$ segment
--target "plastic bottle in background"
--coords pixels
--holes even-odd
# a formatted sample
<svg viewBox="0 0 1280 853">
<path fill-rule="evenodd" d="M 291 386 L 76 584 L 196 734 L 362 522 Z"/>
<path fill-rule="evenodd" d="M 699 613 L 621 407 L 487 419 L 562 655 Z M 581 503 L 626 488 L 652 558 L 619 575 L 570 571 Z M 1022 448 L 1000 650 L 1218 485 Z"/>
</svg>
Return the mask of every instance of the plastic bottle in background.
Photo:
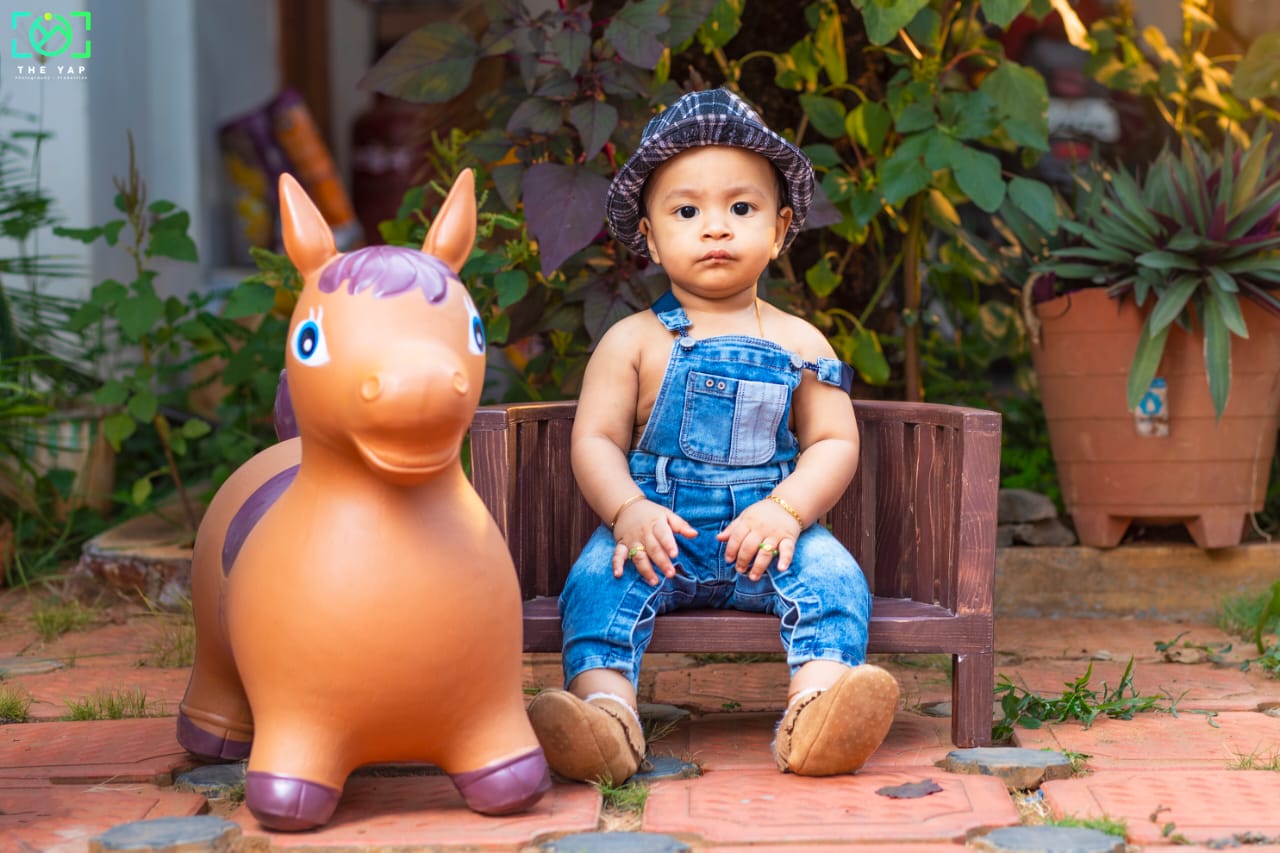
<svg viewBox="0 0 1280 853">
<path fill-rule="evenodd" d="M 337 247 L 341 252 L 363 245 L 363 234 L 349 196 L 338 174 L 334 160 L 302 96 L 294 90 L 286 90 L 269 104 L 268 110 L 275 137 L 292 166 L 294 172 L 333 231 Z"/>
</svg>

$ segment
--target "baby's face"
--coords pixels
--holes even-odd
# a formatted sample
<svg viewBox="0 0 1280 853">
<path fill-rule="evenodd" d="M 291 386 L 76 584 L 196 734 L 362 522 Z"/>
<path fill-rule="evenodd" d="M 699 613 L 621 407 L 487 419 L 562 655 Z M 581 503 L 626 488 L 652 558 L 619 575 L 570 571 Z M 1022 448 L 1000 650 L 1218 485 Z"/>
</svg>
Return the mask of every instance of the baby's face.
<svg viewBox="0 0 1280 853">
<path fill-rule="evenodd" d="M 779 190 L 775 171 L 767 159 L 756 153 L 734 147 L 708 146 L 689 149 L 664 162 L 651 176 L 645 190 L 645 214 L 640 223 L 651 257 L 664 268 L 673 283 L 710 298 L 728 295 L 747 286 L 754 287 L 763 269 L 781 250 L 792 215 L 790 207 L 779 208 Z"/>
</svg>

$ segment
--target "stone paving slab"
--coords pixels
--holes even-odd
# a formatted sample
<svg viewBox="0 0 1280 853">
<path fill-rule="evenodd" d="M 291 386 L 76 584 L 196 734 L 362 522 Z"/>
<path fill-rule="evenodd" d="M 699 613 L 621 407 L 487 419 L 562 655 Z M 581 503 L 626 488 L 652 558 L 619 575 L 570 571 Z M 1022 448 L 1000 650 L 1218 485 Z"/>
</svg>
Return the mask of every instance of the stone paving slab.
<svg viewBox="0 0 1280 853">
<path fill-rule="evenodd" d="M 32 697 L 29 715 L 32 722 L 61 720 L 68 714 L 68 702 L 81 702 L 98 692 L 118 694 L 138 690 L 144 693 L 148 710 L 160 715 L 176 714 L 190 676 L 189 669 L 158 669 L 127 664 L 114 666 L 72 667 L 42 674 L 11 679 L 12 683 L 22 686 Z"/>
<path fill-rule="evenodd" d="M 121 823 L 163 817 L 186 817 L 200 814 L 208 810 L 205 798 L 195 793 L 167 791 L 148 785 L 119 785 L 65 786 L 60 785 L 14 789 L 0 786 L 0 850 L 39 851 L 50 853 L 83 853 L 90 839 Z"/>
<path fill-rule="evenodd" d="M 171 783 L 174 771 L 194 764 L 192 757 L 177 743 L 175 718 L 158 718 L 73 722 L 14 724 L 0 727 L 0 779 L 34 779 L 66 784 L 111 782 L 166 785 Z"/>
<path fill-rule="evenodd" d="M 780 843 L 776 844 L 724 845 L 709 845 L 697 849 L 711 853 L 857 853 L 859 847 L 849 844 L 817 844 L 800 842 L 795 844 Z M 963 842 L 939 843 L 896 843 L 889 849 L 889 853 L 955 853 L 966 849 Z M 867 846 L 860 849 L 868 853 L 879 848 Z"/>
<path fill-rule="evenodd" d="M 1182 712 L 1176 719 L 1168 714 L 1140 713 L 1130 720 L 1101 719 L 1087 729 L 1078 723 L 1047 725 L 1039 729 L 1015 728 L 1014 739 L 1018 746 L 1085 754 L 1087 768 L 1091 770 L 1150 768 L 1180 768 L 1228 769 L 1246 755 L 1266 760 L 1280 750 L 1280 722 L 1260 713 L 1224 712 L 1212 717 Z"/>
<path fill-rule="evenodd" d="M 1176 700 L 1179 710 L 1252 711 L 1265 703 L 1280 700 L 1280 679 L 1251 677 L 1237 668 L 1200 664 L 1192 665 L 1150 662 L 1136 663 L 1132 675 L 1132 687 L 1139 695 L 1162 697 L 1166 706 Z M 997 675 L 1007 675 L 1014 684 L 1048 697 L 1060 697 L 1066 684 L 1082 677 L 1087 670 L 1088 661 L 1039 660 L 1011 667 L 997 667 Z M 1128 659 L 1093 662 L 1089 688 L 1101 694 L 1104 684 L 1115 690 L 1120 684 Z"/>
<path fill-rule="evenodd" d="M 1243 645 L 1240 640 L 1211 625 L 1195 622 L 1183 624 L 1140 619 L 1111 619 L 1105 620 L 1077 617 L 1058 617 L 1026 618 L 997 616 L 995 623 L 995 648 L 998 656 L 1015 656 L 1022 660 L 1061 659 L 1086 661 L 1100 655 L 1108 655 L 1114 660 L 1127 661 L 1131 655 L 1138 662 L 1162 660 L 1162 653 L 1155 649 L 1155 642 L 1169 642 L 1182 633 L 1179 644 L 1187 642 L 1218 647 L 1229 643 L 1237 650 Z"/>
<path fill-rule="evenodd" d="M 1170 844 L 1172 839 L 1163 832 L 1168 823 L 1184 838 L 1201 843 L 1229 840 L 1235 833 L 1250 831 L 1280 840 L 1280 773 L 1269 771 L 1243 771 L 1211 770 L 1149 772 L 1112 770 L 1074 779 L 1049 782 L 1042 787 L 1046 800 L 1056 816 L 1096 817 L 1103 816 L 1127 821 L 1129 842 L 1137 844 Z"/>
<path fill-rule="evenodd" d="M 949 775 L 935 769 L 931 772 L 863 771 L 857 775 L 822 778 L 805 778 L 770 770 L 745 769 L 732 772 L 708 771 L 700 780 L 663 782 L 652 786 L 643 817 L 643 831 L 701 838 L 713 844 L 789 844 L 838 843 L 960 841 L 972 830 L 1018 824 L 1019 816 L 1001 780 L 987 777 Z M 878 788 L 919 781 L 931 777 L 943 791 L 918 799 L 893 799 L 875 794 Z"/>
<path fill-rule="evenodd" d="M 410 776 L 402 777 L 354 777 L 348 780 L 333 819 L 325 827 L 305 833 L 284 833 L 265 831 L 244 805 L 229 817 L 243 828 L 248 848 L 255 839 L 269 842 L 272 850 L 304 849 L 315 850 L 404 849 L 419 845 L 452 846 L 470 850 L 512 850 L 531 843 L 544 836 L 594 831 L 600 815 L 601 797 L 593 787 L 580 784 L 555 784 L 533 809 L 521 814 L 498 817 L 483 816 L 469 810 L 449 779 L 439 776 Z"/>
</svg>

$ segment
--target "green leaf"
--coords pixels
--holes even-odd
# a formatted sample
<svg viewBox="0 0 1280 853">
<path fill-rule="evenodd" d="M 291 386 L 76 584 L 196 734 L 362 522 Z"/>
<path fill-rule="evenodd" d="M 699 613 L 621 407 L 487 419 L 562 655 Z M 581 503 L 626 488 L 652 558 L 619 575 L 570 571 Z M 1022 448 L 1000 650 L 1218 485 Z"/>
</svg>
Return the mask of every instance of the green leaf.
<svg viewBox="0 0 1280 853">
<path fill-rule="evenodd" d="M 592 99 L 576 105 L 569 110 L 569 121 L 577 130 L 582 140 L 585 158 L 589 160 L 602 150 L 618 124 L 618 114 L 616 108 L 603 101 Z"/>
<path fill-rule="evenodd" d="M 1037 226 L 1047 233 L 1052 233 L 1058 230 L 1058 222 L 1057 205 L 1053 190 L 1047 185 L 1037 180 L 1016 176 L 1009 181 L 1008 191 L 1011 202 L 1022 212 L 1034 221 Z"/>
<path fill-rule="evenodd" d="M 833 146 L 823 143 L 818 143 L 804 146 L 802 150 L 814 165 L 820 169 L 831 169 L 843 163 L 839 154 Z"/>
<path fill-rule="evenodd" d="M 211 425 L 205 420 L 198 418 L 191 418 L 183 423 L 181 429 L 181 433 L 186 439 L 191 440 L 198 439 L 208 434 L 212 431 Z"/>
<path fill-rule="evenodd" d="M 717 0 L 682 0 L 668 5 L 666 13 L 670 21 L 670 28 L 665 36 L 666 43 L 677 50 L 693 37 L 704 23 L 717 5 Z M 590 15 L 583 15 L 589 20 Z"/>
<path fill-rule="evenodd" d="M 92 399 L 96 406 L 115 407 L 123 404 L 128 397 L 129 393 L 127 386 L 119 380 L 109 380 L 95 392 Z"/>
<path fill-rule="evenodd" d="M 103 433 L 114 450 L 120 452 L 122 442 L 131 436 L 136 430 L 136 422 L 128 413 L 118 412 L 105 417 L 102 421 Z"/>
<path fill-rule="evenodd" d="M 147 206 L 147 210 L 154 215 L 161 216 L 177 209 L 177 206 L 171 201 L 161 199 L 152 202 Z"/>
<path fill-rule="evenodd" d="M 909 103 L 895 118 L 894 127 L 899 133 L 906 134 L 928 129 L 935 127 L 938 122 L 938 117 L 932 103 L 926 102 Z"/>
<path fill-rule="evenodd" d="M 820 9 L 820 16 L 818 24 L 813 33 L 813 40 L 815 55 L 833 85 L 842 87 L 848 80 L 848 66 L 841 17 L 835 4 L 823 4 Z"/>
<path fill-rule="evenodd" d="M 994 71 L 985 77 L 978 88 L 995 104 L 1003 125 L 1013 143 L 1040 151 L 1048 150 L 1048 92 L 1043 78 L 1033 70 L 1007 60 L 999 63 Z"/>
<path fill-rule="evenodd" d="M 829 139 L 836 139 L 844 136 L 846 111 L 842 103 L 836 99 L 817 95 L 802 94 L 799 98 L 802 108 L 816 130 Z"/>
<path fill-rule="evenodd" d="M 830 295 L 840 285 L 840 278 L 831 267 L 829 258 L 824 256 L 816 263 L 807 269 L 805 273 L 805 279 L 811 291 L 820 298 Z"/>
<path fill-rule="evenodd" d="M 1150 386 L 1163 355 L 1170 327 L 1167 326 L 1153 335 L 1151 331 L 1151 318 L 1149 315 L 1139 335 L 1139 341 L 1131 365 L 1127 385 L 1127 404 L 1129 409 L 1136 409 Z"/>
<path fill-rule="evenodd" d="M 1248 331 L 1238 299 L 1234 294 L 1223 289 L 1214 287 L 1209 289 L 1213 297 L 1212 301 L 1217 302 L 1217 309 L 1225 324 L 1232 334 L 1242 338 L 1248 338 Z"/>
<path fill-rule="evenodd" d="M 103 225 L 103 231 L 104 237 L 107 244 L 113 246 L 117 244 L 120 233 L 127 224 L 125 220 L 115 220 Z"/>
<path fill-rule="evenodd" d="M 274 305 L 275 291 L 273 287 L 262 282 L 244 281 L 237 285 L 230 293 L 222 315 L 229 319 L 238 319 L 267 313 Z"/>
<path fill-rule="evenodd" d="M 884 355 L 878 336 L 872 331 L 860 327 L 854 330 L 852 351 L 850 355 L 850 363 L 866 383 L 873 385 L 884 385 L 890 380 L 890 367 Z"/>
<path fill-rule="evenodd" d="M 486 338 L 491 344 L 500 345 L 505 344 L 510 333 L 510 318 L 507 314 L 503 313 L 495 316 L 486 324 Z"/>
<path fill-rule="evenodd" d="M 417 29 L 398 41 L 360 80 L 358 87 L 417 103 L 441 103 L 461 94 L 470 84 L 479 55 L 479 47 L 466 29 L 452 22 L 436 22 Z"/>
<path fill-rule="evenodd" d="M 1001 174 L 1001 165 L 999 159 L 990 153 L 963 146 L 953 155 L 952 174 L 961 190 L 982 210 L 988 213 L 994 213 L 1004 200 L 1006 187 Z"/>
<path fill-rule="evenodd" d="M 559 102 L 539 97 L 530 97 L 521 101 L 509 118 L 506 127 L 510 133 L 525 130 L 535 133 L 547 135 L 556 133 L 562 127 L 562 110 Z"/>
<path fill-rule="evenodd" d="M 886 45 L 895 38 L 898 32 L 909 24 L 919 11 L 928 5 L 929 0 L 854 0 L 854 5 L 862 14 L 868 37 L 877 46 Z"/>
<path fill-rule="evenodd" d="M 187 262 L 198 262 L 196 243 L 183 231 L 171 230 L 152 230 L 146 253 L 148 257 L 160 256 Z"/>
<path fill-rule="evenodd" d="M 1193 276 L 1182 276 L 1177 279 L 1162 293 L 1158 293 L 1158 300 L 1147 321 L 1146 325 L 1154 332 L 1164 331 L 1179 317 L 1200 284 L 1199 278 Z"/>
<path fill-rule="evenodd" d="M 143 293 L 120 303 L 117 307 L 116 316 L 122 331 L 129 341 L 138 341 L 153 329 L 163 315 L 163 301 L 152 293 Z"/>
<path fill-rule="evenodd" d="M 53 233 L 58 236 L 65 237 L 86 244 L 91 244 L 103 234 L 103 227 L 92 227 L 79 229 L 60 226 L 53 227 Z"/>
<path fill-rule="evenodd" d="M 151 481 L 149 477 L 143 477 L 134 481 L 131 490 L 131 500 L 135 506 L 143 504 L 152 494 L 153 488 Z"/>
<path fill-rule="evenodd" d="M 845 128 L 848 135 L 870 155 L 877 157 L 882 154 L 886 135 L 892 123 L 892 118 L 888 110 L 878 102 L 865 101 L 848 113 L 845 122 Z"/>
<path fill-rule="evenodd" d="M 1011 22 L 1022 13 L 1030 0 L 981 0 L 981 9 L 988 22 L 1002 29 L 1006 29 Z"/>
<path fill-rule="evenodd" d="M 927 200 L 928 207 L 927 211 L 932 219 L 939 227 L 954 228 L 960 226 L 960 217 L 958 211 L 944 193 L 936 189 L 931 188 L 928 193 Z"/>
<path fill-rule="evenodd" d="M 1231 381 L 1231 336 L 1226 322 L 1220 310 L 1220 304 L 1216 298 L 1204 301 L 1202 317 L 1204 329 L 1204 360 L 1211 399 L 1213 403 L 1216 417 L 1220 419 L 1228 400 Z"/>
<path fill-rule="evenodd" d="M 132 396 L 129 400 L 126 408 L 130 416 L 140 423 L 149 423 L 154 419 L 158 409 L 158 401 L 154 394 L 148 391 L 140 391 Z"/>
<path fill-rule="evenodd" d="M 741 17 L 744 10 L 745 0 L 720 0 L 697 31 L 697 39 L 708 53 L 723 47 L 738 34 L 741 27 Z"/>
<path fill-rule="evenodd" d="M 1135 259 L 1138 264 L 1152 269 L 1161 270 L 1179 269 L 1180 270 L 1197 271 L 1201 268 L 1194 260 L 1173 252 L 1157 250 L 1138 255 Z"/>
<path fill-rule="evenodd" d="M 1239 290 L 1239 286 L 1234 277 L 1219 267 L 1215 266 L 1209 266 L 1208 271 L 1210 276 L 1216 285 L 1212 290 L 1226 294 L 1236 294 Z"/>
<path fill-rule="evenodd" d="M 932 176 L 930 172 L 918 158 L 913 156 L 901 157 L 903 149 L 899 148 L 893 155 L 878 164 L 878 177 L 884 199 L 889 204 L 896 207 L 928 186 Z"/>
<path fill-rule="evenodd" d="M 578 29 L 563 28 L 556 32 L 551 41 L 551 48 L 562 67 L 569 75 L 576 75 L 582 65 L 583 61 L 590 52 L 591 40 L 589 32 Z"/>
<path fill-rule="evenodd" d="M 1254 39 L 1249 48 L 1234 70 L 1232 85 L 1235 94 L 1239 97 L 1247 99 L 1256 98 L 1263 99 L 1280 95 L 1280 31 L 1271 31 L 1263 34 Z"/>
<path fill-rule="evenodd" d="M 522 270 L 517 269 L 500 272 L 494 277 L 494 286 L 497 293 L 497 303 L 500 308 L 505 308 L 520 301 L 528 293 L 529 281 L 528 274 Z"/>
</svg>

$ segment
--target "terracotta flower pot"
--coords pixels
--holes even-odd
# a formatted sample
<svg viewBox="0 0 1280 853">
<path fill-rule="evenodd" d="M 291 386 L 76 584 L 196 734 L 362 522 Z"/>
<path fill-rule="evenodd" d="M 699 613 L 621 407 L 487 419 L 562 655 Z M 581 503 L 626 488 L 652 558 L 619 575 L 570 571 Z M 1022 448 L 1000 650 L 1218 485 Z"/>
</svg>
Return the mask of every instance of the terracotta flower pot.
<svg viewBox="0 0 1280 853">
<path fill-rule="evenodd" d="M 1250 337 L 1232 340 L 1230 397 L 1220 422 L 1215 419 L 1204 370 L 1202 337 L 1173 327 L 1157 376 L 1165 381 L 1164 399 L 1152 398 L 1146 416 L 1128 410 L 1125 385 L 1144 315 L 1131 301 L 1119 302 L 1100 289 L 1079 291 L 1035 306 L 1042 325 L 1042 343 L 1032 351 L 1064 501 L 1084 545 L 1115 547 L 1134 518 L 1156 524 L 1184 523 L 1199 546 L 1209 548 L 1239 545 L 1249 513 L 1262 509 L 1277 438 L 1277 417 L 1280 412 L 1280 320 L 1248 300 L 1240 300 Z"/>
</svg>

